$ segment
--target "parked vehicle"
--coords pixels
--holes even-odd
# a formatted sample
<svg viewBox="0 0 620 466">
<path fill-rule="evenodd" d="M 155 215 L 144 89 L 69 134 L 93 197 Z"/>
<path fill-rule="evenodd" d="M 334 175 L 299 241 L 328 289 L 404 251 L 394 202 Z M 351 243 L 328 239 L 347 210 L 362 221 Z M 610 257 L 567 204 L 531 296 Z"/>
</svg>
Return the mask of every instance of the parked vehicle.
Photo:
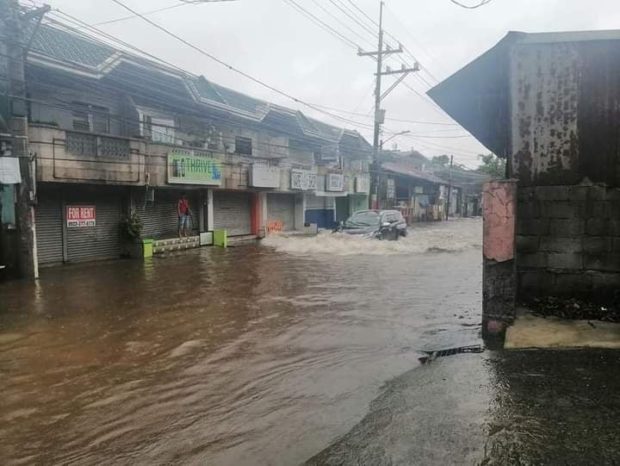
<svg viewBox="0 0 620 466">
<path fill-rule="evenodd" d="M 407 227 L 406 222 L 401 213 L 395 210 L 365 210 L 356 212 L 338 227 L 335 231 L 353 235 L 362 235 L 366 237 L 384 240 L 397 240 L 402 236 L 407 236 Z"/>
</svg>

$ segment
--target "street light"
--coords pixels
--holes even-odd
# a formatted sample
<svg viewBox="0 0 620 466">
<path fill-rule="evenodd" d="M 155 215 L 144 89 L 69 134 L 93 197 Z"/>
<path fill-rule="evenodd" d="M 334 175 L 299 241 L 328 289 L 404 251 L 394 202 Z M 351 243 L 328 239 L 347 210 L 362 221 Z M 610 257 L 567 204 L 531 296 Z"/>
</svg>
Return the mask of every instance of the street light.
<svg viewBox="0 0 620 466">
<path fill-rule="evenodd" d="M 380 150 L 383 150 L 383 145 L 392 139 L 398 136 L 399 136 L 410 133 L 412 131 L 408 130 L 405 130 L 394 134 L 384 141 L 382 140 L 380 143 Z"/>
</svg>

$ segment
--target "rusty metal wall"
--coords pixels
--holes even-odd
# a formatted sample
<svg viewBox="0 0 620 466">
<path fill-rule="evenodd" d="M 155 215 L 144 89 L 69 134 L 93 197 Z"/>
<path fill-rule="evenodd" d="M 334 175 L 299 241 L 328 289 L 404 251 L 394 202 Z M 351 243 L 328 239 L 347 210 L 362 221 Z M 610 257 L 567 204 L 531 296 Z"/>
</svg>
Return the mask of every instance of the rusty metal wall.
<svg viewBox="0 0 620 466">
<path fill-rule="evenodd" d="M 620 181 L 620 49 L 616 41 L 591 41 L 587 42 L 541 43 L 517 44 L 511 50 L 512 152 L 514 156 L 512 162 L 513 171 L 523 185 L 567 185 L 580 183 L 586 176 L 592 182 L 618 186 Z"/>
</svg>

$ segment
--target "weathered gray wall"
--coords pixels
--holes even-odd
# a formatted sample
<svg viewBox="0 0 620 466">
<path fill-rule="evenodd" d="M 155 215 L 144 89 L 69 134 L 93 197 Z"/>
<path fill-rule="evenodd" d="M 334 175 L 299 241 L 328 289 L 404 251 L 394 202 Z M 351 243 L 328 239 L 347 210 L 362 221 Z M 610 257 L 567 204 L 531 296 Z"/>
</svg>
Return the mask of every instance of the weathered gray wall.
<svg viewBox="0 0 620 466">
<path fill-rule="evenodd" d="M 620 287 L 620 50 L 616 41 L 590 41 L 586 42 L 537 43 L 518 44 L 511 51 L 512 168 L 519 181 L 517 240 L 518 297 L 523 301 L 538 296 L 554 295 L 604 301 L 611 299 Z"/>
<path fill-rule="evenodd" d="M 576 185 L 570 186 L 554 186 L 522 187 L 518 194 L 517 261 L 519 284 L 519 298 L 526 300 L 533 297 L 549 295 L 582 297 L 588 299 L 607 301 L 620 289 L 620 189 L 596 185 Z"/>
</svg>

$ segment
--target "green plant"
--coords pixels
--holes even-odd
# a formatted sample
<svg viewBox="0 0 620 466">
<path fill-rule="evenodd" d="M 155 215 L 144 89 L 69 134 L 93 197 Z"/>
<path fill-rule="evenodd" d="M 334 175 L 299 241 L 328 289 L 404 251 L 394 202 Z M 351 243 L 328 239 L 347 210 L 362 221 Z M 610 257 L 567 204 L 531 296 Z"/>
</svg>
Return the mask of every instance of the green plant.
<svg viewBox="0 0 620 466">
<path fill-rule="evenodd" d="M 134 210 L 131 213 L 123 217 L 120 222 L 120 230 L 121 238 L 131 241 L 137 240 L 141 238 L 143 228 L 143 224 L 142 220 Z"/>
</svg>

